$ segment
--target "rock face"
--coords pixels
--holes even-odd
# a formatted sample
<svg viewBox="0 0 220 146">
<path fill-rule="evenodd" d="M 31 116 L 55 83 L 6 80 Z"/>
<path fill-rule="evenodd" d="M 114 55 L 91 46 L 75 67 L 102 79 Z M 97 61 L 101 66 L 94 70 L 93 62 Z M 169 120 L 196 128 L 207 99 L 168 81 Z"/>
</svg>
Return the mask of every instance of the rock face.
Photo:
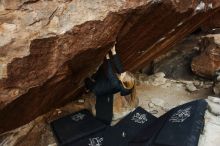
<svg viewBox="0 0 220 146">
<path fill-rule="evenodd" d="M 192 70 L 194 73 L 203 77 L 209 78 L 213 78 L 215 76 L 216 70 L 217 72 L 220 68 L 220 35 L 218 34 L 211 34 L 213 35 L 208 35 L 203 38 L 202 39 L 200 43 L 200 48 L 201 54 L 194 58 L 191 65 L 192 69 Z"/>
<path fill-rule="evenodd" d="M 218 11 L 219 7 L 219 0 L 210 0 L 203 2 L 199 0 L 188 0 L 184 1 L 170 0 L 163 1 L 157 0 L 110 0 L 106 1 L 102 0 L 56 0 L 52 1 L 40 0 L 1 0 L 0 3 L 0 95 L 0 133 L 15 128 L 28 122 L 51 109 L 65 103 L 75 97 L 80 93 L 84 78 L 94 73 L 112 44 L 117 40 L 116 47 L 119 51 L 126 69 L 133 70 L 139 69 L 152 61 L 157 56 L 165 52 L 174 44 L 201 25 L 206 20 Z"/>
<path fill-rule="evenodd" d="M 173 49 L 167 53 L 155 59 L 152 66 L 153 66 L 153 72 L 155 73 L 159 72 L 163 72 L 165 73 L 167 78 L 175 79 L 179 79 L 192 80 L 197 78 L 197 76 L 193 74 L 193 73 L 191 70 L 191 64 L 192 58 L 198 55 L 198 48 L 199 36 L 193 35 L 191 36 L 186 38 L 180 43 L 179 43 L 173 47 Z"/>
<path fill-rule="evenodd" d="M 206 21 L 205 22 L 202 26 L 202 29 L 206 31 L 210 31 L 210 29 L 213 29 L 220 28 L 220 12 L 218 12 L 212 16 Z"/>
</svg>

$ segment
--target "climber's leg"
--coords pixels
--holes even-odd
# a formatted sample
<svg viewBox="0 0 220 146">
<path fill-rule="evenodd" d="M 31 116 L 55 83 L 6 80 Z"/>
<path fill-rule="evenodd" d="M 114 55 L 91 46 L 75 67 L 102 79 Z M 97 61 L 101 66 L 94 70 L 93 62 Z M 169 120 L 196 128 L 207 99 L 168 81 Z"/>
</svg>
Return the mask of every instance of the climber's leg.
<svg viewBox="0 0 220 146">
<path fill-rule="evenodd" d="M 112 120 L 113 114 L 113 95 L 108 95 L 110 96 L 102 97 L 104 96 L 100 97 L 96 97 L 96 118 L 100 120 L 105 123 L 105 124 L 110 125 Z"/>
</svg>

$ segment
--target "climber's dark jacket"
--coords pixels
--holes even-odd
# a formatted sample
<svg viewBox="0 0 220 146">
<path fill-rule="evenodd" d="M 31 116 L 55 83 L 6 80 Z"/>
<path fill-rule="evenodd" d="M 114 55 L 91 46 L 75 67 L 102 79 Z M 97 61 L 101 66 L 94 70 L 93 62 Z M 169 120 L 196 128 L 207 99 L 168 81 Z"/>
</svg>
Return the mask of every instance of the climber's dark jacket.
<svg viewBox="0 0 220 146">
<path fill-rule="evenodd" d="M 122 96 L 123 96 L 127 95 L 131 93 L 131 90 L 125 89 L 115 73 L 114 72 L 112 67 L 112 63 L 110 59 L 107 59 L 105 62 L 92 77 L 92 79 L 88 78 L 85 81 L 86 87 L 96 95 L 96 117 L 100 120 L 107 124 L 110 124 L 112 119 L 113 113 L 113 95 L 118 92 L 120 92 Z M 117 73 L 122 73 L 123 71 L 122 65 L 119 57 L 117 54 L 112 56 L 112 60 L 114 63 Z M 105 69 L 105 64 L 107 67 L 106 71 Z"/>
</svg>

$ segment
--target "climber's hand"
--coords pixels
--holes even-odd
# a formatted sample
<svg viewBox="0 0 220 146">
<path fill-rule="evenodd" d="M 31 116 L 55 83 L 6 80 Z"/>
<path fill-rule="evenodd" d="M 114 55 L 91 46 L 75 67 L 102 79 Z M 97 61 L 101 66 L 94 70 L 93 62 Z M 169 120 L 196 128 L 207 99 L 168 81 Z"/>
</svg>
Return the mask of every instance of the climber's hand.
<svg viewBox="0 0 220 146">
<path fill-rule="evenodd" d="M 115 45 L 114 45 L 111 50 L 112 54 L 113 55 L 117 54 L 116 53 Z"/>
<path fill-rule="evenodd" d="M 110 57 L 108 53 L 106 56 L 106 59 L 110 59 Z"/>
<path fill-rule="evenodd" d="M 85 87 L 84 88 L 84 93 L 89 93 L 91 91 Z"/>
</svg>

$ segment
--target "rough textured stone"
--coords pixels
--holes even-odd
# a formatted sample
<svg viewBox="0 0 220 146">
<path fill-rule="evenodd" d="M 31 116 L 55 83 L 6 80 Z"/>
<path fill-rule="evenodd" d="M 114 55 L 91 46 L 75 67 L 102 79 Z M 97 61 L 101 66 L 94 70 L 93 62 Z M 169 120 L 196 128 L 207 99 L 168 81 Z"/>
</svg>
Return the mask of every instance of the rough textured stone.
<svg viewBox="0 0 220 146">
<path fill-rule="evenodd" d="M 220 68 L 220 35 L 218 34 L 211 34 L 213 35 L 208 35 L 203 38 L 200 43 L 200 48 L 201 54 L 197 56 L 194 58 L 193 59 L 191 66 L 194 73 L 203 77 L 209 78 L 213 78 L 215 76 L 216 70 L 217 72 Z"/>
<path fill-rule="evenodd" d="M 84 78 L 90 75 L 95 71 L 102 61 L 105 55 L 115 40 L 118 42 L 116 46 L 120 51 L 126 69 L 136 70 L 151 62 L 155 57 L 167 51 L 173 45 L 202 24 L 208 18 L 214 14 L 219 8 L 219 1 L 215 0 L 203 2 L 196 0 L 179 1 L 175 0 L 158 1 L 150 0 L 146 1 L 136 0 L 132 1 L 114 0 L 110 0 L 106 1 L 102 0 L 56 0 L 52 1 L 40 0 L 2 0 L 0 4 L 0 70 L 0 133 L 15 128 L 32 120 L 41 114 L 70 100 L 82 91 L 79 89 L 82 87 Z M 212 3 L 212 8 L 208 7 Z"/>
<path fill-rule="evenodd" d="M 165 54 L 155 59 L 152 66 L 153 66 L 153 72 L 155 73 L 159 72 L 163 72 L 165 73 L 167 78 L 178 79 L 182 79 L 189 80 L 197 78 L 197 76 L 193 74 L 193 73 L 191 70 L 191 62 L 193 57 L 197 55 L 198 55 L 198 49 L 199 35 L 193 35 L 189 37 L 188 37 L 179 43 L 174 46 L 172 50 Z"/>
<path fill-rule="evenodd" d="M 188 91 L 193 92 L 198 90 L 194 85 L 193 83 L 189 83 L 191 84 L 187 84 L 186 87 Z"/>
<path fill-rule="evenodd" d="M 220 84 L 218 83 L 219 84 L 215 84 L 213 88 L 213 92 L 216 93 L 214 94 L 219 96 L 220 94 Z"/>
<path fill-rule="evenodd" d="M 206 21 L 205 22 L 202 26 L 201 26 L 203 30 L 207 31 L 211 31 L 211 29 L 213 29 L 220 28 L 220 11 L 218 12 L 211 17 Z"/>
</svg>

